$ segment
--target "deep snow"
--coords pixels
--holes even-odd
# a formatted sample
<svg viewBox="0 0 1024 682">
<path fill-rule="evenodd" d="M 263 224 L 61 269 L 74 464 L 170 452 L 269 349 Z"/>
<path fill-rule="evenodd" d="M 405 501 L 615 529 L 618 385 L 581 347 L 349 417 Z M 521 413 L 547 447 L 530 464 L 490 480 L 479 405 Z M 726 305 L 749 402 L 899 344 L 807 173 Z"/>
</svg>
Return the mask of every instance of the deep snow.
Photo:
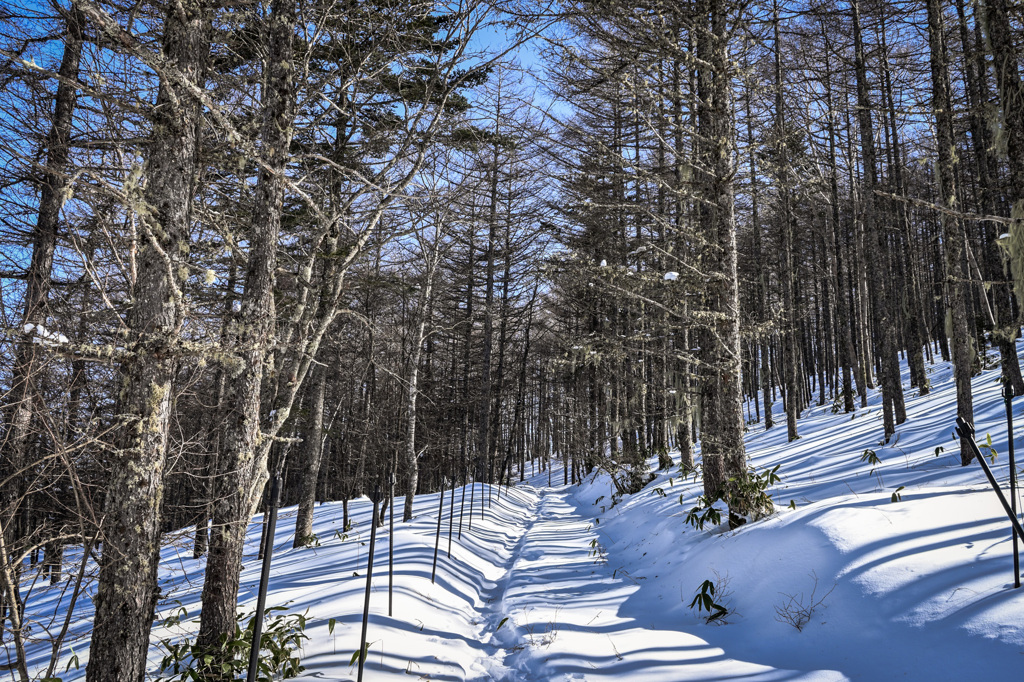
<svg viewBox="0 0 1024 682">
<path fill-rule="evenodd" d="M 801 439 L 787 444 L 784 425 L 765 432 L 761 424 L 750 424 L 746 446 L 756 468 L 781 465 L 782 482 L 772 489 L 777 513 L 736 530 L 694 531 L 683 520 L 702 489 L 697 481 L 681 478 L 678 468 L 660 472 L 644 490 L 611 506 L 611 483 L 605 474 L 589 477 L 582 485 L 546 487 L 547 473 L 494 496 L 483 517 L 467 518 L 447 557 L 450 495 L 446 499 L 436 585 L 430 581 L 438 495 L 417 497 L 413 522 L 396 524 L 394 617 L 387 617 L 387 528 L 378 532 L 366 680 L 482 680 L 889 680 L 1023 679 L 1024 658 L 1024 589 L 1013 590 L 1009 524 L 977 464 L 961 468 L 953 436 L 955 393 L 948 365 L 929 366 L 933 391 L 924 399 L 907 390 L 908 419 L 888 446 L 880 446 L 881 415 L 877 397 L 853 415 L 832 414 L 829 405 L 811 407 L 799 422 Z M 281 510 L 268 603 L 309 614 L 302 679 L 355 680 L 351 656 L 358 647 L 371 503 L 364 497 L 350 504 L 355 528 L 342 540 L 340 502 L 318 506 L 315 527 L 321 547 L 291 549 L 295 508 Z M 182 537 L 167 537 L 162 573 L 162 616 L 186 608 L 189 622 L 198 615 L 204 560 L 193 560 Z M 978 440 L 990 434 L 999 456 L 994 468 L 1004 484 L 1008 478 L 1005 424 L 997 369 L 974 378 Z M 64 585 L 32 587 L 28 608 L 35 633 L 58 627 L 71 590 Z M 81 663 L 62 678 L 84 679 L 92 603 L 82 598 L 58 670 L 63 671 L 73 647 Z M 687 606 L 705 578 L 719 582 L 718 601 L 730 610 L 724 624 L 708 624 Z M 240 600 L 252 608 L 258 575 L 259 517 L 250 528 Z M 801 631 L 779 620 L 777 611 L 791 599 L 808 603 L 812 589 L 819 604 Z M 48 658 L 48 646 L 31 647 L 37 667 Z M 877 468 L 860 459 L 868 447 L 883 461 Z M 1024 398 L 1017 398 L 1014 414 L 1024 429 Z M 153 642 L 179 631 L 156 626 Z M 458 532 L 461 489 L 456 491 L 454 528 Z M 154 672 L 161 653 L 153 647 Z M 901 501 L 890 500 L 899 485 Z"/>
</svg>

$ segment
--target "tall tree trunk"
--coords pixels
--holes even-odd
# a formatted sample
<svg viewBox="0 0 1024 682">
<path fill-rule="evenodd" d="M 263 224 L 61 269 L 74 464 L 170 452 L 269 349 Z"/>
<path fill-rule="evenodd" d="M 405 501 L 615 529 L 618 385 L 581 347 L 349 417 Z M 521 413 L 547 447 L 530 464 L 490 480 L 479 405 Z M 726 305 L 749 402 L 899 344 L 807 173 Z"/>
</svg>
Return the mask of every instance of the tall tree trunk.
<svg viewBox="0 0 1024 682">
<path fill-rule="evenodd" d="M 753 236 L 753 253 L 757 276 L 755 287 L 755 300 L 761 302 L 766 300 L 768 289 L 768 273 L 764 263 L 763 252 L 763 239 L 759 213 L 759 200 L 757 170 L 751 107 L 751 101 L 753 97 L 753 84 L 747 88 L 745 100 L 747 128 L 748 161 L 751 186 L 751 213 Z M 771 384 L 768 351 L 767 347 L 769 336 L 767 330 L 762 330 L 758 343 L 752 347 L 757 348 L 760 359 L 760 376 L 763 384 L 764 430 L 772 428 L 774 424 L 772 411 Z M 761 305 L 757 312 L 757 321 L 766 328 L 768 324 L 769 316 L 767 306 Z M 752 392 L 755 396 L 759 387 L 755 383 L 752 387 Z"/>
<path fill-rule="evenodd" d="M 524 414 L 525 408 L 528 362 L 530 357 L 531 341 L 531 336 L 538 286 L 535 284 L 532 296 L 527 307 L 527 318 L 524 329 L 524 343 L 517 384 L 517 396 L 515 402 L 511 432 L 518 435 L 517 443 L 520 481 L 524 480 L 524 462 L 526 437 L 525 420 Z M 597 419 L 599 424 L 598 431 L 598 441 L 599 447 L 603 448 L 605 427 L 603 418 L 604 412 L 603 398 L 604 390 L 603 384 L 599 380 L 597 386 L 600 393 L 595 406 L 599 413 Z M 512 464 L 512 446 L 507 445 L 505 461 Z"/>
<path fill-rule="evenodd" d="M 1008 247 L 1011 258 L 1010 265 L 1017 301 L 1024 301 L 1024 90 L 1019 71 L 1019 60 L 1014 39 L 1015 32 L 1010 20 L 1009 12 L 1011 5 L 1007 0 L 979 0 L 980 10 L 978 14 L 982 22 L 989 51 L 993 57 L 993 69 L 997 84 L 1010 173 L 1010 189 L 1012 205 Z"/>
<path fill-rule="evenodd" d="M 327 369 L 321 365 L 315 369 L 311 390 L 311 401 L 305 439 L 300 449 L 297 465 L 300 488 L 293 546 L 298 547 L 310 544 L 313 534 L 313 515 L 316 498 L 316 487 L 320 471 L 325 439 L 323 431 L 323 423 L 326 388 Z"/>
<path fill-rule="evenodd" d="M 160 514 L 171 402 L 171 385 L 183 316 L 184 263 L 190 238 L 189 211 L 196 164 L 195 155 L 201 108 L 182 85 L 187 81 L 202 87 L 209 48 L 210 12 L 202 0 L 185 0 L 168 7 L 164 26 L 163 53 L 176 72 L 161 78 L 155 109 L 146 170 L 145 208 L 138 211 L 142 233 L 137 248 L 138 276 L 133 286 L 126 359 L 118 369 L 120 390 L 117 411 L 123 421 L 118 449 L 112 454 L 103 525 L 103 549 L 87 676 L 88 682 L 138 682 L 145 675 L 150 631 L 157 599 L 156 583 L 160 544 Z"/>
<path fill-rule="evenodd" d="M 428 331 L 434 271 L 434 265 L 430 264 L 426 277 L 426 282 L 421 290 L 418 305 L 419 319 L 413 339 L 414 346 L 410 355 L 410 365 L 406 391 L 406 432 L 405 439 L 406 491 L 405 504 L 403 512 L 403 521 L 412 520 L 414 496 L 417 490 L 419 470 L 415 446 L 417 411 L 419 368 L 424 344 Z"/>
<path fill-rule="evenodd" d="M 497 461 L 497 454 L 499 450 L 499 438 L 502 437 L 501 416 L 506 380 L 506 358 L 509 312 L 509 289 L 511 277 L 511 236 L 508 222 L 506 222 L 503 231 L 503 260 L 502 287 L 499 309 L 498 354 L 494 385 L 494 397 L 490 421 L 492 434 L 488 459 L 490 463 L 489 479 L 492 484 L 495 480 L 495 467 L 500 465 Z"/>
<path fill-rule="evenodd" d="M 492 382 L 493 326 L 495 275 L 495 248 L 497 239 L 498 181 L 499 147 L 497 141 L 493 148 L 493 158 L 489 170 L 489 201 L 487 246 L 485 256 L 483 330 L 481 354 L 481 386 L 478 417 L 480 421 L 478 435 L 478 452 L 477 477 L 483 477 L 490 469 L 490 457 L 494 426 L 491 422 Z"/>
<path fill-rule="evenodd" d="M 858 115 L 864 169 L 863 216 L 867 259 L 875 269 L 868 285 L 874 324 L 879 340 L 879 376 L 883 397 L 884 438 L 887 442 L 895 431 L 894 410 L 897 392 L 901 392 L 896 344 L 896 336 L 889 291 L 892 285 L 884 234 L 878 223 L 876 190 L 877 174 L 872 110 L 860 21 L 859 0 L 851 2 L 854 33 Z"/>
<path fill-rule="evenodd" d="M 839 201 L 836 138 L 836 115 L 832 84 L 831 55 L 832 49 L 827 30 L 823 29 L 825 44 L 825 86 L 828 117 L 829 149 L 829 181 L 831 212 L 831 230 L 826 239 L 835 255 L 837 333 L 839 337 L 839 361 L 842 367 L 842 385 L 844 412 L 849 413 L 855 410 L 853 386 L 853 377 L 856 358 L 852 333 L 852 298 L 844 265 L 843 250 L 843 234 Z M 861 391 L 865 391 L 865 386 L 860 386 Z"/>
<path fill-rule="evenodd" d="M 701 21 L 697 28 L 698 54 L 705 64 L 699 71 L 699 127 L 705 176 L 703 184 L 705 206 L 701 213 L 703 234 L 706 240 L 704 266 L 708 274 L 707 303 L 714 319 L 703 339 L 701 352 L 708 369 L 704 382 L 701 431 L 705 493 L 711 496 L 725 495 L 730 505 L 730 526 L 739 523 L 737 515 L 748 513 L 747 503 L 736 491 L 727 489 L 729 480 L 740 481 L 746 478 L 746 460 L 743 435 L 736 231 L 732 178 L 734 137 L 727 31 L 726 3 L 719 0 L 699 0 Z"/>
<path fill-rule="evenodd" d="M 52 124 L 45 141 L 46 163 L 42 178 L 36 226 L 32 234 L 32 250 L 30 264 L 25 276 L 25 292 L 21 331 L 25 336 L 18 342 L 12 371 L 6 418 L 7 428 L 0 448 L 0 518 L 9 546 L 16 554 L 18 544 L 15 539 L 27 533 L 29 529 L 19 527 L 24 496 L 29 488 L 26 477 L 33 468 L 28 461 L 28 449 L 37 394 L 34 376 L 38 368 L 40 345 L 34 342 L 45 334 L 36 326 L 46 324 L 46 313 L 61 211 L 67 197 L 67 169 L 74 112 L 77 101 L 77 90 L 74 84 L 78 79 L 83 40 L 84 17 L 77 4 L 73 3 L 66 15 L 66 35 L 63 56 L 58 72 L 60 77 L 54 101 Z"/>
<path fill-rule="evenodd" d="M 924 366 L 921 315 L 921 311 L 916 303 L 921 300 L 916 265 L 914 261 L 915 249 L 907 203 L 903 201 L 897 201 L 894 206 L 897 220 L 901 226 L 892 239 L 896 246 L 889 251 L 894 254 L 901 254 L 905 277 L 899 302 L 899 314 L 895 317 L 902 320 L 906 339 L 907 358 L 912 384 L 918 387 L 920 396 L 928 395 L 930 389 Z M 895 185 L 893 189 L 896 195 L 904 198 L 907 194 L 906 183 L 903 172 L 902 149 L 896 117 L 891 71 L 889 63 L 884 13 L 878 29 L 881 39 L 883 93 L 886 105 L 886 126 L 892 158 L 891 175 Z M 896 406 L 902 413 L 895 416 L 899 424 L 906 419 L 905 406 L 898 400 Z"/>
<path fill-rule="evenodd" d="M 973 403 L 971 385 L 972 341 L 968 328 L 966 303 L 968 279 L 963 267 L 964 253 L 963 231 L 958 219 L 944 212 L 940 216 L 946 259 L 946 290 L 951 309 L 954 375 L 957 389 L 957 416 L 973 423 Z M 936 124 L 936 138 L 938 153 L 937 182 L 939 196 L 942 204 L 952 209 L 956 208 L 958 169 L 954 139 L 953 120 L 944 30 L 940 0 L 927 0 L 928 24 L 932 82 L 932 101 Z M 961 463 L 966 466 L 973 460 L 973 454 L 965 441 L 961 438 Z"/>
<path fill-rule="evenodd" d="M 239 576 L 245 533 L 268 478 L 266 449 L 257 443 L 261 401 L 260 394 L 267 348 L 275 325 L 273 286 L 285 183 L 284 177 L 291 139 L 295 105 L 294 63 L 292 43 L 296 18 L 296 4 L 287 0 L 272 0 L 267 32 L 268 54 L 263 98 L 264 114 L 261 131 L 261 146 L 265 160 L 257 180 L 256 199 L 249 236 L 249 251 L 244 290 L 234 332 L 239 363 L 238 373 L 228 385 L 221 466 L 215 485 L 213 523 L 202 600 L 202 615 L 197 643 L 204 648 L 213 648 L 222 636 L 234 632 Z"/>
<path fill-rule="evenodd" d="M 793 248 L 793 226 L 794 220 L 789 183 L 788 145 L 783 92 L 781 46 L 779 32 L 778 4 L 773 2 L 775 98 L 775 125 L 776 161 L 779 165 L 777 177 L 780 206 L 780 225 L 782 237 L 782 267 L 781 274 L 785 320 L 782 337 L 785 347 L 785 358 L 787 437 L 790 442 L 799 439 L 797 421 L 803 404 L 798 385 L 801 359 L 795 299 Z"/>
<path fill-rule="evenodd" d="M 989 152 L 993 144 L 992 135 L 986 120 L 985 109 L 990 100 L 985 59 L 978 22 L 974 26 L 974 41 L 969 30 L 963 0 L 956 0 L 960 38 L 965 61 L 964 76 L 970 111 L 971 138 L 977 167 L 981 212 L 995 216 L 1000 212 L 997 201 L 998 187 L 998 170 Z M 1024 382 L 1016 349 L 1016 340 L 1019 335 L 1019 325 L 1013 317 L 1012 304 L 1012 287 L 1001 283 L 1006 277 L 1003 250 L 999 247 L 996 223 L 987 220 L 983 225 L 987 244 L 983 254 L 987 279 L 991 282 L 992 297 L 995 304 L 996 324 L 992 334 L 1000 352 L 1003 381 L 1012 387 L 1015 395 L 1024 395 Z M 976 6 L 975 18 L 980 11 Z"/>
<path fill-rule="evenodd" d="M 216 368 L 213 384 L 214 407 L 204 415 L 206 439 L 208 450 L 207 460 L 201 468 L 203 479 L 200 483 L 201 498 L 197 501 L 199 510 L 196 522 L 193 558 L 199 558 L 207 553 L 209 542 L 209 525 L 212 514 L 213 500 L 213 485 L 218 472 L 219 455 L 222 441 L 222 426 L 224 414 L 227 372 L 222 364 Z M 226 348 L 229 341 L 229 331 L 235 303 L 235 291 L 237 280 L 237 268 L 235 258 L 231 255 L 226 286 L 227 295 L 224 302 L 220 339 Z"/>
</svg>

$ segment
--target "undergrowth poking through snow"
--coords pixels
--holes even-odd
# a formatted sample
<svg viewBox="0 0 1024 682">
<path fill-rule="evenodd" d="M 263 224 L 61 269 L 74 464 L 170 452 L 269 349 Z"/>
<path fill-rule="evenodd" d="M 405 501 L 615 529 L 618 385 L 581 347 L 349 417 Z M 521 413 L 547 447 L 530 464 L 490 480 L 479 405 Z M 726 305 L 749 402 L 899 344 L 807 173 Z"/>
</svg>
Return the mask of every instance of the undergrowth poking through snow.
<svg viewBox="0 0 1024 682">
<path fill-rule="evenodd" d="M 1018 679 L 1024 654 L 1024 590 L 1013 590 L 1009 524 L 977 465 L 961 467 L 951 432 L 955 417 L 955 389 L 948 364 L 928 368 L 932 393 L 924 399 L 907 390 L 908 421 L 884 444 L 878 395 L 852 415 L 835 412 L 832 405 L 812 406 L 801 415 L 799 440 L 789 444 L 784 429 L 748 424 L 747 450 L 765 496 L 764 514 L 731 532 L 720 500 L 705 500 L 699 475 L 680 469 L 678 454 L 650 458 L 639 492 L 625 492 L 607 472 L 595 472 L 577 486 L 546 488 L 547 472 L 509 490 L 493 490 L 493 503 L 446 548 L 450 506 L 445 504 L 436 584 L 430 584 L 438 495 L 418 496 L 412 522 L 397 524 L 393 538 L 382 528 L 376 550 L 366 666 L 368 680 L 634 680 L 674 682 L 734 678 L 761 680 Z M 295 508 L 281 510 L 268 601 L 306 616 L 300 679 L 352 680 L 356 673 L 349 659 L 358 648 L 371 504 L 362 498 L 351 502 L 352 528 L 342 528 L 342 503 L 324 503 L 316 509 L 313 547 L 291 548 Z M 161 569 L 162 615 L 184 607 L 192 619 L 199 613 L 204 560 L 194 560 L 181 535 L 167 535 Z M 1004 453 L 1007 445 L 998 370 L 987 370 L 974 379 L 976 425 L 991 453 Z M 84 597 L 78 601 L 58 667 L 65 681 L 83 679 L 93 604 Z M 31 637 L 59 623 L 71 592 L 66 585 L 35 585 L 25 608 Z M 256 555 L 261 518 L 248 531 L 239 610 L 252 610 L 259 571 Z M 395 542 L 394 616 L 387 616 L 388 541 Z M 43 671 L 50 654 L 42 636 L 30 648 L 31 670 Z M 157 622 L 153 643 L 193 626 L 177 622 L 174 632 Z M 1008 476 L 1007 457 L 999 456 L 993 466 L 1004 485 Z M 710 612 L 700 598 L 701 619 L 688 606 L 702 592 L 710 598 Z M 151 671 L 156 675 L 161 653 L 153 646 Z M 85 595 L 94 595 L 95 583 L 86 580 Z"/>
</svg>

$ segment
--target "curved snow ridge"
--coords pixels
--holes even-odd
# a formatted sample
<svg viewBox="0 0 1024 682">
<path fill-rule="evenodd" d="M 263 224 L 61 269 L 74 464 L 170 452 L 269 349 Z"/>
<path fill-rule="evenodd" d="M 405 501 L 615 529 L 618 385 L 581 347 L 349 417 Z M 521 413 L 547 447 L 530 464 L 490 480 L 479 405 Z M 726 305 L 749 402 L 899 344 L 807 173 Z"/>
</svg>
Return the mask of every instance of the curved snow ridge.
<svg viewBox="0 0 1024 682">
<path fill-rule="evenodd" d="M 387 616 L 387 531 L 379 530 L 371 600 L 366 678 L 373 681 L 414 679 L 462 681 L 487 675 L 498 649 L 490 641 L 492 602 L 499 593 L 514 551 L 528 523 L 531 511 L 539 496 L 530 488 L 491 491 L 481 515 L 481 494 L 487 494 L 487 486 L 478 484 L 462 506 L 461 489 L 457 489 L 453 507 L 449 490 L 441 517 L 441 534 L 435 582 L 430 583 L 439 499 L 437 494 L 417 496 L 414 520 L 395 524 L 394 616 Z M 355 667 L 348 664 L 358 645 L 362 596 L 365 583 L 364 571 L 356 568 L 359 578 L 352 576 L 352 554 L 360 549 L 348 542 L 347 558 L 322 556 L 321 571 L 333 567 L 339 579 L 336 586 L 323 585 L 315 601 L 296 605 L 310 607 L 309 641 L 304 648 L 303 663 L 308 671 L 298 679 L 355 680 Z M 289 567 L 290 580 L 316 569 L 309 563 Z M 333 634 L 329 630 L 329 614 L 338 614 Z M 448 530 L 452 529 L 451 558 L 448 554 Z M 303 581 L 303 595 L 310 595 L 308 585 Z M 364 546 L 360 564 L 365 567 L 366 555 Z M 470 521 L 470 500 L 474 500 Z"/>
<path fill-rule="evenodd" d="M 655 594 L 643 595 L 640 582 L 624 571 L 610 567 L 606 550 L 592 520 L 581 515 L 572 501 L 568 489 L 544 491 L 536 512 L 516 548 L 498 605 L 507 624 L 492 638 L 500 642 L 506 656 L 500 664 L 487 667 L 487 676 L 478 679 L 517 682 L 556 680 L 634 680 L 674 682 L 739 678 L 759 680 L 846 680 L 834 671 L 799 672 L 737 660 L 726 655 L 723 650 L 678 627 L 668 627 L 658 615 L 666 610 Z M 624 616 L 626 602 L 651 597 L 639 616 Z"/>
</svg>

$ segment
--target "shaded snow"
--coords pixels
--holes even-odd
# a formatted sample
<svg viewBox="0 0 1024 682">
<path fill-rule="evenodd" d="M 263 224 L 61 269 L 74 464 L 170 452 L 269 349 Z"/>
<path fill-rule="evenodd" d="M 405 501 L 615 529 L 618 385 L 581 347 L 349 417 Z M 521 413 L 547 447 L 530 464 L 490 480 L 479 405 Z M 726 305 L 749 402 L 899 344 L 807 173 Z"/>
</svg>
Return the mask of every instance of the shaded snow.
<svg viewBox="0 0 1024 682">
<path fill-rule="evenodd" d="M 961 468 L 951 432 L 955 416 L 955 390 L 949 368 L 940 364 L 929 368 L 933 392 L 924 399 L 907 390 L 908 419 L 889 445 L 880 445 L 881 415 L 877 396 L 854 415 L 832 414 L 829 405 L 811 407 L 799 422 L 801 439 L 787 444 L 784 425 L 767 432 L 751 423 L 746 445 L 755 467 L 781 466 L 782 482 L 772 490 L 778 513 L 736 530 L 695 531 L 683 522 L 702 487 L 674 470 L 658 472 L 652 484 L 611 507 L 611 480 L 600 474 L 577 486 L 546 488 L 547 473 L 494 498 L 480 520 L 480 484 L 473 490 L 478 512 L 458 537 L 460 489 L 456 495 L 451 559 L 446 554 L 451 497 L 446 497 L 436 585 L 430 582 L 438 495 L 417 497 L 413 522 L 396 524 L 394 617 L 387 617 L 387 528 L 378 533 L 366 680 L 724 680 L 1019 679 L 1024 656 L 1024 590 L 1013 590 L 1009 524 L 977 465 Z M 354 680 L 348 661 L 358 646 L 371 503 L 363 497 L 350 505 L 355 526 L 343 540 L 341 503 L 319 505 L 314 525 L 320 548 L 291 549 L 295 508 L 281 510 L 268 603 L 309 614 L 302 679 Z M 182 538 L 170 536 L 163 553 L 161 613 L 166 616 L 180 606 L 197 618 L 204 560 L 193 560 Z M 997 369 L 974 378 L 977 432 L 992 435 L 998 478 L 1007 481 L 1006 435 Z M 717 599 L 731 611 L 723 625 L 708 624 L 687 606 L 704 579 L 718 580 L 724 591 Z M 60 611 L 72 591 L 65 585 L 33 587 L 29 605 L 36 633 Z M 59 671 L 73 646 L 83 665 L 63 679 L 83 679 L 92 603 L 82 598 Z M 255 602 L 258 566 L 259 517 L 249 529 L 240 597 L 247 609 Z M 777 619 L 776 609 L 792 598 L 807 601 L 817 579 L 816 600 L 828 593 L 801 632 Z M 860 459 L 869 447 L 883 461 L 877 468 Z M 41 644 L 32 648 L 34 663 L 41 664 L 48 653 Z M 153 641 L 169 635 L 168 629 L 157 627 Z M 901 485 L 900 502 L 890 496 Z"/>
</svg>

